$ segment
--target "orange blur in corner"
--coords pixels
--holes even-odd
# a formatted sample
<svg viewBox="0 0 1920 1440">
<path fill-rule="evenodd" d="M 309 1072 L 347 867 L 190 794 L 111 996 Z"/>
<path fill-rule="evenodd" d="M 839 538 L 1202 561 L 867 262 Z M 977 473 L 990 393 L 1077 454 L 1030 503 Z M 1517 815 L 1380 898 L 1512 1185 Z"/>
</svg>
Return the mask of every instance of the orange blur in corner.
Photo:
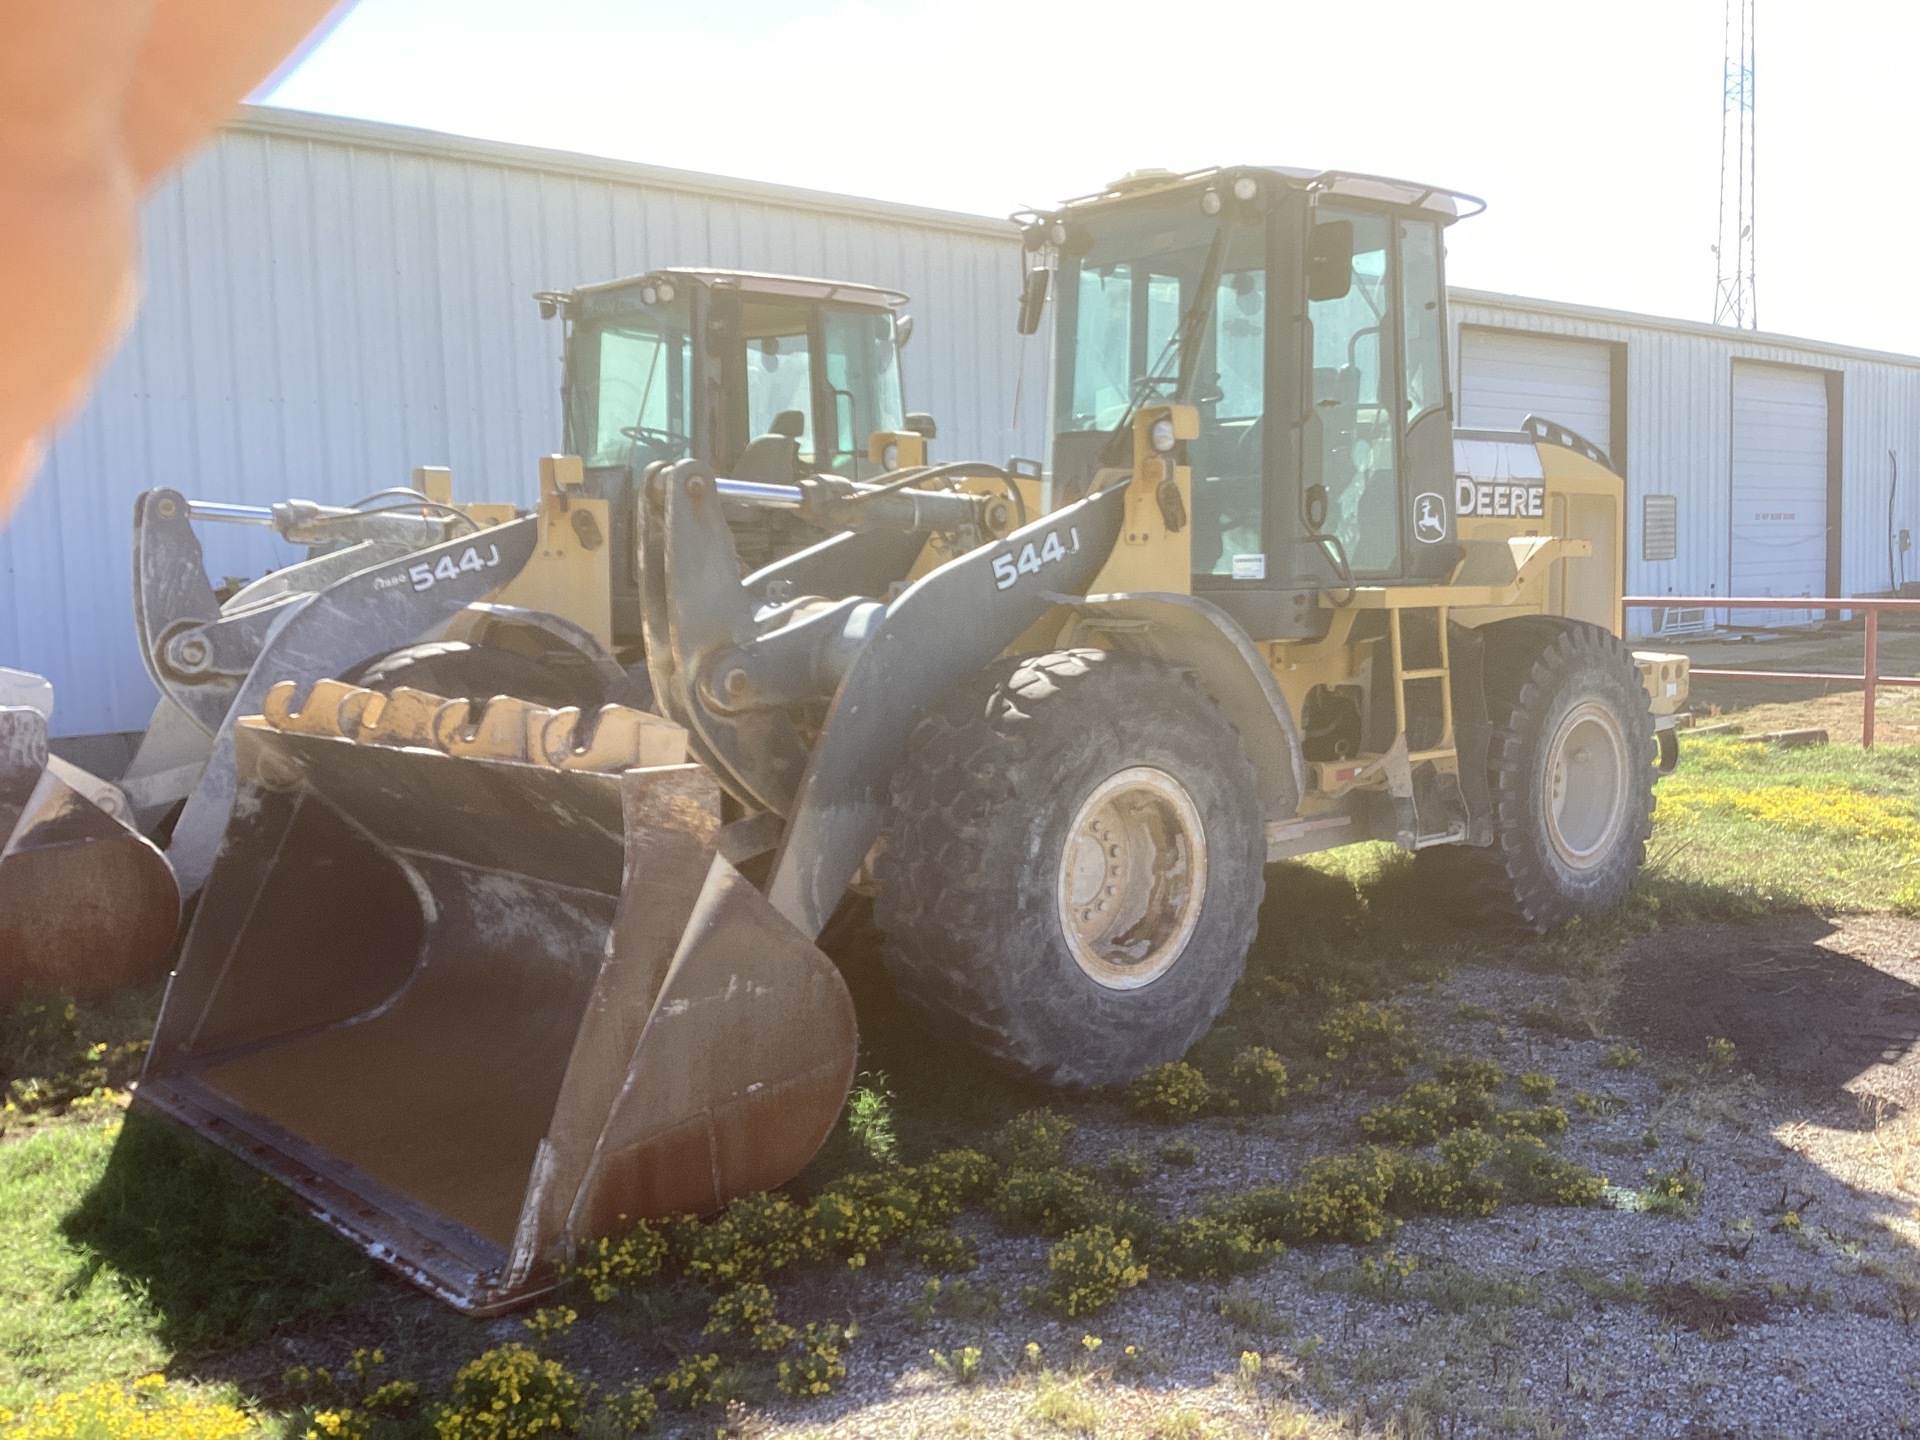
<svg viewBox="0 0 1920 1440">
<path fill-rule="evenodd" d="M 348 8 L 341 0 L 0 0 L 0 524 L 11 513 L 37 466 L 49 433 L 80 404 L 110 349 L 129 324 L 138 299 L 137 219 L 139 203 L 153 183 L 226 120 L 241 99 L 275 71 L 330 13 Z"/>
</svg>

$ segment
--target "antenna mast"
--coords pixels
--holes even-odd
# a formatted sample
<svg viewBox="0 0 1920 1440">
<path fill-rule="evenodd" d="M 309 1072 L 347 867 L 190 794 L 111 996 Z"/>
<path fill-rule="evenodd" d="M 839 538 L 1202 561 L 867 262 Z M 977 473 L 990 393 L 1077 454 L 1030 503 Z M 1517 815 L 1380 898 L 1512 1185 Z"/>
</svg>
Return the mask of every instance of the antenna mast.
<svg viewBox="0 0 1920 1440">
<path fill-rule="evenodd" d="M 1755 0 L 1726 0 L 1723 56 L 1723 100 L 1720 181 L 1714 323 L 1757 330 L 1755 274 Z"/>
</svg>

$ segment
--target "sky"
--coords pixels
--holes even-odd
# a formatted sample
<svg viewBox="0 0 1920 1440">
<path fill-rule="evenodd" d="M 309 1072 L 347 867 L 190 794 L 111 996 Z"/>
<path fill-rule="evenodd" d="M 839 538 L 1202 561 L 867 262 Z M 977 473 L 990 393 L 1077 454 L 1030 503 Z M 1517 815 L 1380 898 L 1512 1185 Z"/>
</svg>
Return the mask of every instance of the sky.
<svg viewBox="0 0 1920 1440">
<path fill-rule="evenodd" d="M 1703 320 L 1712 319 L 1721 140 L 1723 0 L 1315 0 L 1058 3 L 1052 0 L 725 0 L 670 5 L 634 0 L 363 0 L 258 98 L 265 103 L 996 216 L 1087 192 L 1134 168 L 1270 163 L 1372 171 L 1439 183 L 1485 197 L 1490 209 L 1450 232 L 1449 272 L 1456 285 Z M 1894 351 L 1920 353 L 1920 289 L 1911 238 L 1920 228 L 1920 191 L 1907 158 L 1920 131 L 1920 7 L 1865 0 L 1757 0 L 1757 296 L 1762 329 Z"/>
</svg>

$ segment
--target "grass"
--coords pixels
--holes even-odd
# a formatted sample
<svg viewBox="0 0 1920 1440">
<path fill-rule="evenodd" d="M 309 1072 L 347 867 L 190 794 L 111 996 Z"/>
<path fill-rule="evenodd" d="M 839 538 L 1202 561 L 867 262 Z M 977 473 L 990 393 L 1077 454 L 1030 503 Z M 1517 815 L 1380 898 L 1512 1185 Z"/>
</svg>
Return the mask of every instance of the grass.
<svg viewBox="0 0 1920 1440">
<path fill-rule="evenodd" d="M 158 993 L 143 990 L 96 1009 L 40 1005 L 0 1015 L 0 1077 L 12 1097 L 0 1135 L 0 1408 L 157 1369 L 187 1381 L 230 1377 L 236 1358 L 292 1336 L 325 1352 L 383 1338 L 357 1333 L 403 1289 L 303 1216 L 275 1185 L 154 1120 L 119 1112 Z M 1357 846 L 1269 869 L 1262 929 L 1229 1010 L 1189 1059 L 1217 1081 L 1245 1046 L 1268 1046 L 1283 1056 L 1304 1104 L 1318 1087 L 1349 1081 L 1318 1038 L 1328 1017 L 1440 978 L 1458 964 L 1504 963 L 1592 980 L 1625 940 L 1662 928 L 1790 910 L 1920 910 L 1920 751 L 1770 750 L 1729 741 L 1687 739 L 1680 774 L 1664 780 L 1650 861 L 1627 905 L 1543 939 L 1499 937 L 1437 925 L 1423 879 L 1406 856 L 1385 845 Z M 944 1147 L 974 1145 L 1043 1097 L 929 1045 L 892 994 L 864 908 L 850 905 L 827 938 L 857 999 L 862 1034 L 860 1101 L 794 1188 L 804 1193 L 891 1156 L 911 1164 Z M 1440 1270 L 1411 1277 L 1405 1288 L 1445 1317 L 1532 1302 L 1523 1289 Z M 384 1338 L 397 1360 L 443 1372 L 486 1346 L 481 1326 L 417 1324 L 412 1349 Z M 1205 1159 L 1205 1123 L 1143 1142 L 1129 1169 L 1153 1171 L 1143 1156 L 1160 1153 L 1162 1178 Z M 1035 1429 L 1072 1434 L 1103 1393 L 1063 1385 L 1026 1418 Z M 611 1305 L 593 1324 L 609 1343 L 651 1342 L 662 1317 Z M 1249 1296 L 1227 1289 L 1220 1313 L 1244 1334 L 1275 1333 L 1286 1323 Z M 281 1403 L 272 1379 L 284 1362 L 256 1353 L 242 1385 L 256 1402 Z M 1105 1113 L 1105 1097 L 1046 1098 L 1066 1115 Z M 938 1311 L 967 1309 L 965 1282 L 947 1282 Z"/>
<path fill-rule="evenodd" d="M 105 1379 L 135 1376 L 255 1342 L 291 1320 L 338 1311 L 361 1296 L 369 1278 L 368 1262 L 295 1210 L 277 1186 L 142 1114 L 120 1121 L 49 1128 L 0 1149 L 0 1406 L 16 1408 L 31 1398 Z"/>
<path fill-rule="evenodd" d="M 0 1138 L 15 1137 L 49 1123 L 99 1114 L 123 1097 L 126 1085 L 140 1071 L 157 1011 L 161 987 L 153 985 L 125 990 L 97 1004 L 79 1004 L 62 996 L 30 995 L 0 1014 Z"/>
<path fill-rule="evenodd" d="M 1709 885 L 1767 910 L 1801 908 L 1822 911 L 1920 911 L 1920 809 L 1912 799 L 1920 790 L 1920 747 L 1884 748 L 1869 752 L 1843 745 L 1781 750 L 1707 736 L 1683 741 L 1683 767 L 1659 786 L 1660 802 L 1646 888 L 1656 892 Z"/>
<path fill-rule="evenodd" d="M 75 1208 L 106 1169 L 116 1136 L 116 1126 L 76 1125 L 44 1132 L 0 1148 L 0 1407 L 19 1409 L 32 1398 L 104 1379 L 133 1376 L 161 1368 L 171 1359 L 171 1348 L 159 1337 L 157 1318 L 134 1277 L 96 1270 L 89 1276 L 87 1258 L 61 1235 L 61 1217 Z"/>
</svg>

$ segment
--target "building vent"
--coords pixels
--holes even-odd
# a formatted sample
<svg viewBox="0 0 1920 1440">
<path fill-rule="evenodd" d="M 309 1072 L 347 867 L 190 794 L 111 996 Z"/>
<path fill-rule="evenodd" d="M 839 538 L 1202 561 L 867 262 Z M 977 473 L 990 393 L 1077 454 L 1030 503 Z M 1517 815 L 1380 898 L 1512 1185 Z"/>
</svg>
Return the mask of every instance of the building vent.
<svg viewBox="0 0 1920 1440">
<path fill-rule="evenodd" d="M 1671 561 L 1677 557 L 1677 496 L 1669 494 L 1648 494 L 1643 497 L 1642 532 L 1642 561 Z"/>
</svg>

